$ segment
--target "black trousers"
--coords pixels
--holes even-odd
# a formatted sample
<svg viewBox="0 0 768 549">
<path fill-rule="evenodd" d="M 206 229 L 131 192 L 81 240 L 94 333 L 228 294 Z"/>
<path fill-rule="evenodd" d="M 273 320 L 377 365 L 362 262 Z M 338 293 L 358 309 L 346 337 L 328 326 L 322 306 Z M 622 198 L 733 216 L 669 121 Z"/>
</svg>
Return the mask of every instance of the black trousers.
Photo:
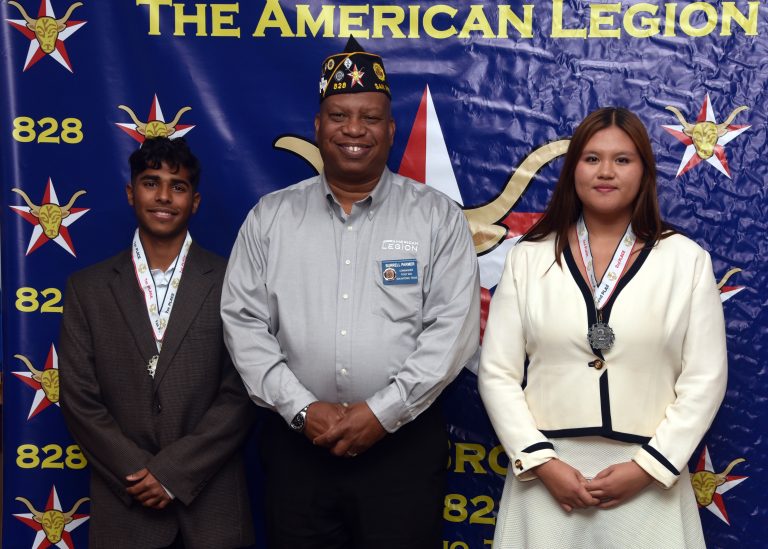
<svg viewBox="0 0 768 549">
<path fill-rule="evenodd" d="M 292 432 L 278 414 L 270 414 L 262 431 L 261 452 L 265 472 L 266 526 L 270 549 L 440 549 L 442 536 L 442 515 L 448 447 L 445 426 L 439 406 L 433 406 L 415 420 L 384 438 L 367 451 L 354 458 L 339 458 L 331 455 L 327 449 L 314 446 L 305 436 Z"/>
</svg>

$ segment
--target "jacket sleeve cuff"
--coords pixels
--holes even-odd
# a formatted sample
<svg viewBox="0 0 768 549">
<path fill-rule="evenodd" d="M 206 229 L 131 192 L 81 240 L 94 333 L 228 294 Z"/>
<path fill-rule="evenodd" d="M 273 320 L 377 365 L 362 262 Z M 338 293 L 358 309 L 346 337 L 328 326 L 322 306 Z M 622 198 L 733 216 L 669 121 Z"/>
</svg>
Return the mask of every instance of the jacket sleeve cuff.
<svg viewBox="0 0 768 549">
<path fill-rule="evenodd" d="M 180 501 L 185 505 L 190 505 L 202 490 L 205 484 L 204 482 L 196 485 L 185 475 L 184 471 L 171 461 L 160 456 L 155 456 L 146 467 L 171 497 Z"/>
<path fill-rule="evenodd" d="M 551 442 L 539 442 L 524 449 L 510 457 L 510 462 L 509 466 L 517 478 L 523 481 L 536 479 L 538 477 L 532 469 L 552 459 L 558 457 Z"/>
<path fill-rule="evenodd" d="M 665 456 L 652 446 L 646 444 L 641 447 L 633 458 L 633 461 L 656 480 L 660 485 L 666 489 L 671 488 L 679 478 L 680 472 L 667 460 Z"/>
</svg>

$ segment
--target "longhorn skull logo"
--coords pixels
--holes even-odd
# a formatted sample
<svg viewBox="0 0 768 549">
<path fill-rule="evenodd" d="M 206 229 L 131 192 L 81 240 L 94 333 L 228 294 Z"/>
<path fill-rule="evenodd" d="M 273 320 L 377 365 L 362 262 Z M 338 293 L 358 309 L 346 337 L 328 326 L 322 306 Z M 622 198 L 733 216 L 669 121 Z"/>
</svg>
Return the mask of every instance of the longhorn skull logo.
<svg viewBox="0 0 768 549">
<path fill-rule="evenodd" d="M 66 28 L 66 24 L 75 9 L 83 5 L 83 2 L 76 2 L 69 7 L 63 17 L 58 19 L 48 16 L 42 16 L 36 19 L 31 18 L 22 6 L 14 0 L 11 0 L 7 3 L 17 8 L 27 23 L 26 27 L 35 33 L 35 37 L 44 53 L 50 54 L 54 51 L 59 34 L 62 31 Z"/>
<path fill-rule="evenodd" d="M 728 127 L 735 118 L 737 114 L 745 110 L 749 110 L 747 106 L 741 106 L 734 109 L 724 122 L 717 124 L 715 122 L 703 121 L 692 124 L 686 121 L 681 112 L 676 108 L 672 106 L 668 106 L 665 108 L 675 114 L 683 128 L 683 133 L 692 139 L 697 154 L 702 160 L 706 160 L 710 158 L 714 155 L 718 139 L 727 133 Z"/>
<path fill-rule="evenodd" d="M 23 497 L 16 497 L 15 500 L 24 503 L 32 514 L 35 521 L 40 523 L 48 541 L 52 544 L 57 544 L 61 541 L 63 532 L 66 525 L 73 521 L 73 516 L 80 505 L 91 499 L 86 497 L 79 499 L 73 506 L 71 510 L 66 513 L 60 510 L 54 509 L 49 509 L 41 512 L 35 509 L 29 500 Z"/>
<path fill-rule="evenodd" d="M 735 465 L 742 462 L 747 461 L 743 458 L 737 458 L 730 462 L 724 471 L 718 474 L 707 470 L 701 470 L 694 473 L 691 478 L 691 482 L 693 487 L 697 503 L 702 507 L 706 507 L 712 503 L 715 492 L 718 487 L 726 482 L 728 475 Z"/>
<path fill-rule="evenodd" d="M 76 192 L 65 206 L 60 206 L 59 204 L 49 203 L 38 206 L 34 204 L 28 196 L 23 190 L 16 188 L 10 189 L 21 196 L 24 200 L 29 208 L 29 212 L 38 219 L 46 237 L 52 240 L 58 237 L 61 227 L 62 221 L 71 214 L 71 210 L 77 198 L 87 192 L 82 190 Z"/>
<path fill-rule="evenodd" d="M 168 123 L 160 120 L 151 120 L 147 122 L 141 122 L 131 108 L 125 105 L 118 105 L 118 108 L 124 111 L 129 115 L 136 126 L 136 131 L 143 136 L 147 138 L 169 137 L 176 132 L 176 127 L 179 122 L 182 114 L 192 109 L 188 105 L 180 109 L 172 121 Z"/>
<path fill-rule="evenodd" d="M 14 358 L 21 360 L 32 374 L 32 379 L 40 383 L 46 397 L 50 402 L 54 404 L 58 403 L 60 394 L 59 389 L 59 371 L 55 368 L 51 368 L 42 370 L 37 370 L 31 363 L 28 358 L 17 353 Z"/>
</svg>

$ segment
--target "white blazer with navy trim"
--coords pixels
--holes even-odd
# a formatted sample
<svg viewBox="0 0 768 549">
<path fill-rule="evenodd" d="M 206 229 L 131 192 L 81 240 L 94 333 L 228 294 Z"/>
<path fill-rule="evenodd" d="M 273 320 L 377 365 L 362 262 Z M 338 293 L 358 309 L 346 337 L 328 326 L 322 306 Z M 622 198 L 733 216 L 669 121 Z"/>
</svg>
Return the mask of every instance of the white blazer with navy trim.
<svg viewBox="0 0 768 549">
<path fill-rule="evenodd" d="M 587 328 L 595 322 L 596 314 L 588 285 L 579 272 L 574 257 L 566 246 L 561 267 L 554 262 L 554 236 L 542 242 L 521 242 L 508 255 L 501 280 L 493 297 L 483 342 L 479 373 L 479 390 L 497 434 L 510 459 L 510 468 L 522 481 L 536 477 L 531 469 L 557 456 L 550 438 L 598 436 L 642 445 L 633 460 L 665 487 L 672 486 L 713 420 L 725 393 L 727 364 L 723 311 L 708 252 L 683 235 L 673 235 L 644 250 L 624 275 L 603 311 L 603 316 L 617 336 L 613 348 L 603 353 L 589 347 Z"/>
</svg>

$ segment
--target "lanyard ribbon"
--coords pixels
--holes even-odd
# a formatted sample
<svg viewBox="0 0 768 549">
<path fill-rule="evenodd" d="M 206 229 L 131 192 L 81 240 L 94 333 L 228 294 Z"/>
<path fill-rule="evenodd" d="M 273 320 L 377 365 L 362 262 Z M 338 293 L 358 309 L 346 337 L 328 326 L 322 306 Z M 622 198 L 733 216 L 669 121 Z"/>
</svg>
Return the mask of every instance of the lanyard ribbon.
<svg viewBox="0 0 768 549">
<path fill-rule="evenodd" d="M 577 221 L 577 235 L 582 259 L 586 269 L 591 288 L 596 309 L 600 311 L 607 302 L 614 291 L 631 255 L 631 251 L 636 241 L 636 236 L 629 224 L 615 251 L 610 263 L 603 276 L 602 280 L 598 282 L 595 275 L 592 256 L 589 241 L 589 234 L 582 215 Z"/>
<path fill-rule="evenodd" d="M 191 236 L 188 231 L 171 275 L 171 280 L 162 300 L 160 302 L 154 279 L 146 259 L 137 228 L 134 236 L 132 250 L 132 258 L 138 283 L 143 293 L 148 314 L 151 322 L 158 351 L 160 351 L 164 335 L 175 300 L 189 250 L 192 242 Z"/>
</svg>

